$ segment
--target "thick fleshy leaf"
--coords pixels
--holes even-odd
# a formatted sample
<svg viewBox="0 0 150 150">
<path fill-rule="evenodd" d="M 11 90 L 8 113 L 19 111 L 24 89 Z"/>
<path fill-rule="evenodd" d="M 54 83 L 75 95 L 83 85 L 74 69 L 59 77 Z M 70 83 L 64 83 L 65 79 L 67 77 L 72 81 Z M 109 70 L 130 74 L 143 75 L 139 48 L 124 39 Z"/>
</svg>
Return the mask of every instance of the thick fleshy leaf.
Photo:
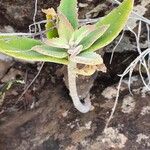
<svg viewBox="0 0 150 150">
<path fill-rule="evenodd" d="M 105 33 L 109 26 L 110 25 L 105 25 L 101 26 L 92 32 L 87 36 L 83 38 L 84 39 L 80 41 L 82 42 L 78 43 L 83 46 L 83 50 L 87 49 L 99 38 Z"/>
<path fill-rule="evenodd" d="M 52 39 L 45 39 L 44 42 L 46 45 L 53 47 L 62 48 L 69 49 L 69 46 L 66 40 L 64 39 L 58 38 L 54 38 Z"/>
<path fill-rule="evenodd" d="M 103 61 L 102 57 L 98 54 L 94 52 L 84 52 L 80 54 L 72 58 L 71 57 L 71 61 L 81 64 L 92 65 L 98 65 L 103 63 Z"/>
<path fill-rule="evenodd" d="M 4 54 L 8 55 L 15 58 L 30 61 L 38 61 L 53 62 L 62 64 L 66 64 L 69 62 L 65 59 L 60 59 L 48 56 L 46 56 L 31 50 L 32 47 L 37 45 L 41 45 L 42 44 L 41 42 L 37 40 L 24 37 L 8 36 L 0 36 L 0 52 Z"/>
<path fill-rule="evenodd" d="M 38 40 L 33 39 L 25 37 L 9 36 L 0 36 L 0 52 L 3 51 L 3 52 L 7 51 L 11 52 L 9 51 L 13 52 L 26 51 L 30 50 L 33 46 L 37 45 L 41 45 L 42 43 Z"/>
<path fill-rule="evenodd" d="M 96 25 L 85 25 L 83 26 L 77 30 L 76 29 L 72 36 L 70 40 L 70 42 L 74 42 L 77 46 L 79 44 L 81 40 L 89 34 L 96 29 L 95 26 Z"/>
<path fill-rule="evenodd" d="M 79 69 L 77 67 L 76 72 L 78 75 L 88 76 L 92 76 L 90 75 L 94 74 L 97 69 L 97 65 L 85 65 L 83 68 Z"/>
<path fill-rule="evenodd" d="M 34 51 L 30 51 L 26 52 L 25 51 L 16 53 L 7 51 L 3 53 L 7 55 L 15 58 L 24 60 L 29 61 L 39 61 L 48 62 L 52 62 L 62 64 L 68 64 L 68 60 L 66 59 L 62 59 L 48 56 L 44 55 L 41 54 Z"/>
<path fill-rule="evenodd" d="M 78 27 L 78 14 L 77 10 L 78 12 L 77 5 L 77 0 L 61 0 L 60 5 L 58 8 L 58 12 L 62 12 L 66 17 L 72 25 L 74 29 L 77 29 Z"/>
<path fill-rule="evenodd" d="M 52 47 L 45 45 L 39 45 L 41 46 L 36 46 L 32 47 L 32 51 L 33 50 L 41 54 L 48 56 L 59 58 L 64 58 L 68 56 L 68 54 L 65 49 L 63 49 Z"/>
<path fill-rule="evenodd" d="M 58 37 L 58 32 L 57 32 L 55 20 L 57 20 L 57 15 L 54 9 L 53 8 L 49 8 L 47 9 L 43 9 L 42 11 L 46 14 L 46 18 L 47 22 L 45 26 L 46 30 L 46 37 L 49 39 L 56 37 Z"/>
<path fill-rule="evenodd" d="M 67 40 L 68 42 L 71 37 L 74 31 L 73 27 L 72 26 L 66 17 L 61 13 L 60 12 L 59 16 L 58 31 L 59 37 L 63 39 L 63 38 Z"/>
<path fill-rule="evenodd" d="M 100 26 L 109 24 L 110 25 L 107 31 L 88 49 L 85 51 L 94 51 L 99 49 L 107 45 L 113 41 L 118 35 L 124 27 L 133 8 L 133 6 L 134 0 L 124 0 L 117 8 L 112 11 L 106 16 L 101 19 L 96 25 L 98 27 Z"/>
</svg>

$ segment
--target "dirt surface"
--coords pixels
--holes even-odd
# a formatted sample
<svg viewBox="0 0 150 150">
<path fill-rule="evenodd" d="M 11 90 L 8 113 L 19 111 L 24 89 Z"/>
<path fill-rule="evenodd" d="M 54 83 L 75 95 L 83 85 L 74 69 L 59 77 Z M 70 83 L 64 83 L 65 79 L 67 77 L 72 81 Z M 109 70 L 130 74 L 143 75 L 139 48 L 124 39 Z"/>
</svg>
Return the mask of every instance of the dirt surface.
<svg viewBox="0 0 150 150">
<path fill-rule="evenodd" d="M 67 74 L 62 69 L 63 65 L 58 65 L 51 63 L 45 63 L 43 69 L 38 77 L 22 98 L 20 97 L 25 88 L 33 79 L 37 73 L 42 63 L 31 63 L 15 61 L 11 61 L 7 68 L 3 67 L 6 62 L 0 63 L 1 67 L 0 73 L 1 77 L 0 84 L 0 88 L 2 96 L 0 99 L 0 150 L 121 150 L 150 150 L 150 94 L 144 87 L 136 71 L 134 72 L 132 80 L 132 86 L 133 97 L 129 92 L 127 84 L 128 76 L 122 83 L 119 100 L 116 111 L 113 118 L 110 123 L 108 128 L 104 131 L 104 127 L 112 109 L 116 95 L 117 87 L 119 79 L 118 74 L 121 74 L 124 70 L 138 55 L 136 49 L 134 36 L 130 33 L 126 32 L 123 40 L 113 58 L 112 64 L 109 64 L 111 53 L 110 54 L 118 39 L 102 50 L 106 51 L 103 56 L 105 65 L 107 66 L 107 73 L 99 72 L 89 78 L 87 83 L 87 78 L 81 77 L 78 78 L 78 90 L 83 97 L 88 93 L 95 108 L 94 110 L 86 114 L 81 114 L 74 108 L 67 88 L 64 81 Z M 10 32 L 20 31 L 25 32 L 28 30 L 28 26 L 32 21 L 34 6 L 34 1 L 11 0 L 0 0 L 0 30 Z M 102 16 L 107 13 L 115 6 L 108 0 L 106 2 L 98 0 L 79 0 L 79 14 L 80 18 L 85 18 L 85 14 L 93 18 Z M 38 4 L 38 8 L 37 21 L 44 17 L 41 12 L 41 8 L 56 7 L 58 6 L 59 1 L 48 0 L 50 1 L 40 0 Z M 144 26 L 142 29 L 143 51 L 147 48 L 145 43 L 146 39 L 146 29 Z M 149 17 L 149 4 L 146 7 L 144 16 Z M 136 6 L 140 5 L 148 1 L 142 0 L 144 1 L 136 1 Z M 24 81 L 25 83 L 20 83 L 20 81 Z M 137 31 L 135 26 L 135 31 Z"/>
<path fill-rule="evenodd" d="M 23 97 L 18 102 L 18 98 L 24 90 L 24 84 L 14 83 L 10 89 L 6 93 L 4 102 L 1 108 L 0 118 L 0 149 L 4 150 L 6 149 L 25 150 L 29 149 L 38 150 L 36 149 L 45 150 L 54 150 L 65 149 L 69 150 L 84 149 L 98 150 L 117 149 L 124 149 L 126 150 L 131 149 L 148 150 L 150 147 L 149 117 L 150 109 L 150 102 L 149 104 L 150 93 L 146 92 L 142 86 L 139 78 L 135 76 L 132 80 L 133 81 L 132 88 L 134 94 L 132 97 L 129 93 L 126 80 L 124 80 L 121 90 L 118 106 L 115 114 L 108 128 L 105 133 L 103 133 L 106 122 L 113 106 L 116 93 L 117 84 L 115 84 L 118 80 L 117 73 L 119 69 L 115 70 L 115 68 L 125 68 L 127 64 L 117 67 L 114 62 L 112 69 L 108 67 L 108 73 L 99 73 L 90 92 L 90 96 L 95 109 L 91 112 L 84 114 L 79 113 L 73 106 L 72 102 L 67 89 L 63 81 L 63 76 L 57 72 L 63 66 L 54 64 L 45 64 L 45 65 L 40 75 Z M 14 72 L 11 74 L 11 69 L 5 77 L 5 80 L 11 78 L 9 77 L 26 80 L 26 84 L 29 84 L 35 75 L 40 64 L 24 64 L 16 62 L 12 67 Z M 104 55 L 105 60 L 109 60 L 110 55 Z M 114 60 L 115 63 L 118 58 L 116 53 Z M 118 60 L 118 64 L 121 64 L 122 60 Z M 130 55 L 125 54 L 123 59 Z"/>
</svg>

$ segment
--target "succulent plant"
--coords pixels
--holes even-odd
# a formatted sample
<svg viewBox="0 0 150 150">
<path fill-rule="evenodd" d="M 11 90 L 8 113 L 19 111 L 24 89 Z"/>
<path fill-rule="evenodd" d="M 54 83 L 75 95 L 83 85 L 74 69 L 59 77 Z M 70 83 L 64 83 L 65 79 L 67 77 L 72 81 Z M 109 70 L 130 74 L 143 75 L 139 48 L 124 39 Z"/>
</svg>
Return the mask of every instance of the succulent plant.
<svg viewBox="0 0 150 150">
<path fill-rule="evenodd" d="M 70 95 L 72 98 L 75 108 L 79 110 L 80 112 L 85 113 L 89 111 L 92 107 L 91 103 L 89 99 L 85 99 L 83 104 L 80 100 L 77 93 L 76 84 L 76 73 L 78 73 L 77 68 L 77 64 L 81 64 L 85 65 L 94 66 L 103 64 L 103 60 L 101 56 L 94 51 L 96 51 L 112 42 L 124 27 L 127 20 L 132 10 L 134 0 L 125 0 L 115 9 L 95 24 L 93 25 L 87 25 L 79 26 L 77 4 L 77 0 L 61 0 L 60 5 L 57 11 L 57 16 L 53 9 L 43 10 L 46 14 L 47 21 L 46 28 L 47 31 L 46 38 L 41 41 L 34 39 L 25 37 L 9 36 L 0 36 L 0 52 L 18 58 L 26 60 L 34 61 L 38 61 L 53 62 L 63 64 L 68 66 L 68 76 Z M 55 19 L 55 24 L 50 23 L 48 19 L 53 19 L 53 16 Z M 56 29 L 50 30 L 51 28 L 56 26 Z"/>
</svg>

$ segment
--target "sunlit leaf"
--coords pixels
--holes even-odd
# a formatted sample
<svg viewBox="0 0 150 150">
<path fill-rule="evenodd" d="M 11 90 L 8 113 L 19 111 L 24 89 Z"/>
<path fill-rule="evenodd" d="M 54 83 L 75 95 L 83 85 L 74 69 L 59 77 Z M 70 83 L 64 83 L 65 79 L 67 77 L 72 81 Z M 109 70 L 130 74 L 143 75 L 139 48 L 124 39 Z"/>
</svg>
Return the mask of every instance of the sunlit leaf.
<svg viewBox="0 0 150 150">
<path fill-rule="evenodd" d="M 110 25 L 107 31 L 88 49 L 86 50 L 89 51 L 94 51 L 99 49 L 107 45 L 113 41 L 118 35 L 124 27 L 133 8 L 133 6 L 134 0 L 124 0 L 117 8 L 112 11 L 106 16 L 101 19 L 96 25 L 98 27 L 104 25 Z"/>
<path fill-rule="evenodd" d="M 37 45 L 41 45 L 42 43 L 38 40 L 33 39 L 24 37 L 8 36 L 0 36 L 0 52 L 4 54 L 8 55 L 15 58 L 30 61 L 40 61 L 53 62 L 62 64 L 66 64 L 69 62 L 65 59 L 61 59 L 53 57 L 47 56 L 44 55 L 39 53 L 32 50 L 31 49 L 32 47 Z"/>
<path fill-rule="evenodd" d="M 73 27 L 72 26 L 68 20 L 64 15 L 60 13 L 59 16 L 58 31 L 59 37 L 63 39 L 63 38 L 67 40 L 68 42 L 71 37 L 74 31 Z"/>
<path fill-rule="evenodd" d="M 42 44 L 41 41 L 25 37 L 9 36 L 0 36 L 0 53 L 1 51 L 5 52 L 3 51 L 7 51 L 11 52 L 9 51 L 15 52 L 22 51 L 26 51 L 30 50 L 33 46 L 37 45 L 41 45 Z"/>
<path fill-rule="evenodd" d="M 81 64 L 92 65 L 96 65 L 104 63 L 103 62 L 103 61 L 102 57 L 98 54 L 94 52 L 84 52 L 80 54 L 72 58 L 71 57 L 71 61 Z"/>
<path fill-rule="evenodd" d="M 61 0 L 60 5 L 58 8 L 58 12 L 62 12 L 66 17 L 69 21 L 75 30 L 76 29 L 78 28 L 78 14 L 77 10 L 78 12 L 77 5 L 77 0 Z"/>
<path fill-rule="evenodd" d="M 81 40 L 93 31 L 95 30 L 95 25 L 85 25 L 83 26 L 77 30 L 76 29 L 72 36 L 70 40 L 72 43 L 72 41 L 76 43 L 74 44 L 79 44 Z"/>
<path fill-rule="evenodd" d="M 52 47 L 63 48 L 68 49 L 69 47 L 69 46 L 66 40 L 64 39 L 58 38 L 55 38 L 51 39 L 45 39 L 44 42 L 45 44 Z"/>
<path fill-rule="evenodd" d="M 101 26 L 92 32 L 88 35 L 83 38 L 84 39 L 80 41 L 82 42 L 78 43 L 83 46 L 83 50 L 87 49 L 88 48 L 99 38 L 105 33 L 109 26 L 110 25 L 107 25 L 103 26 L 105 25 Z"/>
<path fill-rule="evenodd" d="M 59 58 L 64 58 L 68 56 L 68 55 L 65 49 L 63 49 L 52 47 L 45 45 L 41 45 L 39 46 L 35 46 L 31 49 L 41 54 L 48 56 Z"/>
<path fill-rule="evenodd" d="M 8 52 L 3 53 L 7 55 L 15 58 L 24 60 L 29 61 L 39 61 L 48 62 L 52 62 L 62 64 L 68 64 L 68 60 L 66 59 L 62 59 L 48 56 L 44 55 L 41 54 L 34 51 L 24 52 L 26 51 L 22 52 L 14 53 L 15 52 L 10 52 L 6 51 Z"/>
</svg>

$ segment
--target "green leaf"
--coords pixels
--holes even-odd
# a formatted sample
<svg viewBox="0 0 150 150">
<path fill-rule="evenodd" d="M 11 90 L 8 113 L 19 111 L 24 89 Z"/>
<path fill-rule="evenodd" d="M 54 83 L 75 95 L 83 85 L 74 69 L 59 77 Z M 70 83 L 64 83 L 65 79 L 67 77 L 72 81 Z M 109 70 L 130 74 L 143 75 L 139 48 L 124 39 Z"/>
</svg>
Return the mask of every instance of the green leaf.
<svg viewBox="0 0 150 150">
<path fill-rule="evenodd" d="M 59 14 L 59 17 L 58 30 L 59 37 L 62 39 L 66 39 L 69 43 L 69 40 L 71 37 L 74 31 L 73 27 L 72 26 L 68 20 L 63 14 Z"/>
<path fill-rule="evenodd" d="M 108 29 L 89 49 L 85 50 L 87 51 L 94 51 L 99 49 L 107 45 L 113 41 L 118 35 L 124 27 L 133 8 L 133 6 L 134 0 L 124 0 L 117 8 L 112 11 L 106 16 L 101 19 L 96 25 L 98 27 L 104 25 L 110 25 Z"/>
<path fill-rule="evenodd" d="M 55 24 L 49 21 L 48 21 L 46 25 L 45 24 L 46 32 L 46 36 L 49 40 L 50 39 L 54 37 L 58 37 L 58 32 L 56 28 L 54 28 L 54 26 Z"/>
<path fill-rule="evenodd" d="M 72 25 L 74 29 L 77 29 L 78 27 L 78 14 L 77 10 L 78 12 L 77 5 L 77 0 L 61 0 L 60 5 L 58 8 L 58 13 L 59 11 L 62 12 L 64 14 Z"/>
<path fill-rule="evenodd" d="M 16 53 L 12 52 L 10 52 L 7 51 L 3 53 L 5 54 L 15 58 L 24 60 L 29 61 L 39 61 L 48 62 L 52 62 L 62 64 L 68 64 L 68 60 L 66 59 L 61 59 L 53 57 L 43 55 L 34 51 L 24 52 L 26 51 Z"/>
<path fill-rule="evenodd" d="M 55 20 L 57 19 L 57 15 L 54 9 L 53 8 L 49 8 L 47 9 L 42 9 L 43 13 L 47 14 L 46 15 L 46 17 L 47 23 L 45 24 L 46 32 L 46 37 L 49 39 L 56 37 L 58 37 L 58 33 L 56 27 L 56 21 Z"/>
<path fill-rule="evenodd" d="M 65 58 L 69 55 L 68 54 L 65 49 L 63 49 L 52 47 L 45 45 L 39 45 L 41 46 L 36 46 L 32 47 L 32 51 L 33 50 L 41 54 L 48 56 L 59 58 Z"/>
<path fill-rule="evenodd" d="M 94 52 L 83 52 L 78 55 L 72 58 L 71 57 L 71 61 L 81 64 L 92 65 L 98 65 L 103 63 L 103 61 L 102 57 L 98 54 Z"/>
<path fill-rule="evenodd" d="M 75 30 L 70 40 L 70 42 L 72 42 L 78 45 L 82 39 L 92 32 L 92 31 L 96 29 L 95 26 L 96 25 L 85 25 L 81 27 L 77 30 Z"/>
<path fill-rule="evenodd" d="M 41 45 L 42 44 L 41 42 L 37 40 L 24 37 L 8 36 L 0 36 L 0 52 L 2 53 L 10 56 L 16 58 L 29 61 L 38 61 L 53 62 L 62 64 L 66 64 L 69 62 L 65 59 L 60 59 L 48 56 L 46 56 L 31 50 L 32 47 L 37 45 Z"/>
<path fill-rule="evenodd" d="M 44 42 L 46 45 L 53 47 L 62 48 L 69 49 L 69 46 L 66 40 L 64 39 L 58 38 L 54 38 L 52 39 L 45 39 Z"/>
<path fill-rule="evenodd" d="M 83 50 L 87 49 L 99 38 L 105 33 L 109 26 L 110 25 L 104 25 L 99 27 L 88 35 L 83 38 L 83 39 L 79 44 L 83 46 Z"/>
<path fill-rule="evenodd" d="M 7 51 L 11 52 L 9 51 L 13 52 L 26 51 L 30 50 L 33 46 L 37 45 L 41 45 L 42 43 L 38 40 L 33 39 L 25 37 L 9 36 L 0 36 L 0 52 L 3 51 Z"/>
</svg>

